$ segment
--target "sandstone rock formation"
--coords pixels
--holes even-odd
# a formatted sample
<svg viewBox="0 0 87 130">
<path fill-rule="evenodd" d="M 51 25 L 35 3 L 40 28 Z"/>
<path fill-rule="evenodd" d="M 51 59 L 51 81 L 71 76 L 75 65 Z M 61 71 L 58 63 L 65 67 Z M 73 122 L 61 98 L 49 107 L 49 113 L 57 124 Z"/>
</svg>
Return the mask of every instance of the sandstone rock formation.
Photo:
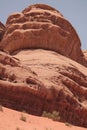
<svg viewBox="0 0 87 130">
<path fill-rule="evenodd" d="M 36 115 L 41 115 L 44 111 L 51 112 L 55 110 L 60 112 L 61 121 L 69 122 L 75 125 L 77 125 L 87 127 L 87 120 L 86 122 L 87 114 L 87 68 L 81 65 L 76 62 L 65 57 L 53 51 L 41 50 L 35 49 L 37 50 L 23 50 L 12 56 L 8 55 L 4 52 L 0 52 L 0 103 L 5 106 L 8 107 L 18 110 L 25 110 L 30 113 Z"/>
<path fill-rule="evenodd" d="M 83 52 L 83 53 L 86 59 L 87 57 L 87 50 L 86 50 L 84 51 Z"/>
<path fill-rule="evenodd" d="M 5 27 L 0 21 L 0 41 L 1 41 L 5 32 Z"/>
<path fill-rule="evenodd" d="M 87 67 L 86 69 L 87 64 L 87 60 L 86 53 L 83 53 L 80 48 L 81 44 L 76 32 L 72 26 L 58 11 L 53 8 L 46 5 L 37 4 L 30 6 L 24 10 L 20 13 L 13 14 L 8 17 L 6 24 L 6 28 L 3 25 L 3 31 L 5 29 L 5 33 L 2 40 L 1 37 L 0 49 L 4 51 L 0 51 L 0 103 L 5 106 L 11 108 L 22 111 L 23 110 L 35 115 L 42 115 L 43 111 L 51 112 L 55 110 L 58 111 L 62 121 L 69 122 L 76 125 L 87 127 L 87 119 L 86 121 L 87 115 Z M 5 53 L 9 51 L 9 54 Z M 82 64 L 86 65 L 85 66 L 81 65 Z M 2 28 L 1 24 L 0 28 Z"/>
<path fill-rule="evenodd" d="M 36 48 L 51 50 L 55 51 L 76 61 L 83 64 L 87 65 L 87 61 L 85 64 L 84 61 L 84 57 L 80 47 L 81 47 L 80 39 L 79 38 L 75 30 L 69 22 L 62 16 L 60 12 L 53 8 L 47 5 L 40 4 L 36 4 L 36 5 L 29 6 L 29 7 L 22 11 L 22 13 L 16 13 L 9 16 L 6 23 L 6 31 L 0 47 L 1 48 L 5 51 L 11 53 L 17 50 L 22 49 L 30 48 L 35 49 Z"/>
</svg>

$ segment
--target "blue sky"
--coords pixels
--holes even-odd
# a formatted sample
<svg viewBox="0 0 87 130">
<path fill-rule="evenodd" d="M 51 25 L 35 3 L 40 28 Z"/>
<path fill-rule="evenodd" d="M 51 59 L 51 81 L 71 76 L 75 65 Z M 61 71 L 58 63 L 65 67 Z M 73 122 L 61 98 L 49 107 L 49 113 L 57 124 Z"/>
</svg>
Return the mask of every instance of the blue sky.
<svg viewBox="0 0 87 130">
<path fill-rule="evenodd" d="M 10 14 L 16 12 L 20 12 L 26 7 L 32 4 L 38 3 L 42 3 L 47 4 L 55 8 L 61 12 L 64 16 L 65 18 L 69 20 L 77 32 L 80 38 L 82 45 L 82 49 L 86 49 L 87 51 L 87 0 L 13 0 L 15 1 L 11 0 L 0 0 L 0 21 L 5 24 L 6 20 L 9 15 Z"/>
</svg>

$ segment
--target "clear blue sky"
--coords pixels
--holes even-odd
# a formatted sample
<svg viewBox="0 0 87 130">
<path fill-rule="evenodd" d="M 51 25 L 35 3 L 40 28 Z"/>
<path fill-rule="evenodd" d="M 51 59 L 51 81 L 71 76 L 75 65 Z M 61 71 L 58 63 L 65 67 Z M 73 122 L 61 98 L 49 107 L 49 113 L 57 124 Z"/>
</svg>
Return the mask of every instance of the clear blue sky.
<svg viewBox="0 0 87 130">
<path fill-rule="evenodd" d="M 87 49 L 87 0 L 0 0 L 0 21 L 4 23 L 5 25 L 6 20 L 9 15 L 10 14 L 16 12 L 20 12 L 26 7 L 32 4 L 38 3 L 42 3 L 50 5 L 58 10 L 63 14 L 65 18 L 69 20 L 76 30 L 80 38 L 82 45 L 82 49 Z"/>
</svg>

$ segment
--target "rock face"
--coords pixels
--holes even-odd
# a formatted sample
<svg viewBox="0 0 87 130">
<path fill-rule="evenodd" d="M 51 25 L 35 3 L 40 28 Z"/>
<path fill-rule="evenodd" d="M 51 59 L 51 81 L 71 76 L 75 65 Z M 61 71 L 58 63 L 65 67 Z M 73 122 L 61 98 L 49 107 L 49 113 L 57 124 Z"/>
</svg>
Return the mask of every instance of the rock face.
<svg viewBox="0 0 87 130">
<path fill-rule="evenodd" d="M 0 21 L 0 41 L 1 41 L 5 32 L 5 27 Z"/>
<path fill-rule="evenodd" d="M 83 59 L 83 54 L 80 47 L 81 45 L 79 38 L 76 32 L 72 26 L 60 13 L 60 12 L 53 8 L 47 5 L 40 4 L 36 4 L 36 5 L 29 6 L 29 7 L 22 11 L 22 13 L 16 13 L 9 16 L 6 23 L 6 31 L 4 37 L 2 41 L 1 47 L 3 50 L 8 52 L 11 53 L 17 50 L 22 49 L 30 48 L 35 49 L 43 49 L 52 50 L 57 52 L 74 60 L 80 63 L 84 62 Z"/>
<path fill-rule="evenodd" d="M 86 59 L 87 59 L 87 50 L 83 51 L 83 53 Z"/>
<path fill-rule="evenodd" d="M 60 112 L 61 121 L 69 122 L 75 125 L 77 125 L 87 127 L 87 119 L 86 121 L 87 115 L 87 68 L 81 65 L 76 62 L 65 57 L 53 51 L 41 50 L 35 49 L 37 50 L 23 50 L 12 56 L 7 54 L 3 52 L 0 52 L 0 103 L 3 105 L 20 111 L 25 110 L 30 113 L 36 115 L 42 115 L 43 111 L 51 112 L 55 110 Z"/>
<path fill-rule="evenodd" d="M 72 26 L 58 11 L 53 8 L 46 5 L 37 4 L 30 6 L 24 10 L 20 13 L 13 14 L 8 17 L 5 28 L 1 23 L 0 28 L 4 30 L 5 34 L 1 36 L 0 49 L 4 51 L 0 51 L 0 103 L 5 106 L 11 108 L 22 111 L 25 110 L 30 113 L 36 115 L 42 115 L 43 111 L 52 112 L 55 110 L 58 111 L 62 121 L 72 123 L 72 124 L 87 127 L 87 68 L 87 59 L 86 52 L 83 53 L 80 48 L 81 43 L 76 32 Z M 5 53 L 9 51 L 9 54 Z M 84 66 L 80 64 L 86 65 Z"/>
</svg>

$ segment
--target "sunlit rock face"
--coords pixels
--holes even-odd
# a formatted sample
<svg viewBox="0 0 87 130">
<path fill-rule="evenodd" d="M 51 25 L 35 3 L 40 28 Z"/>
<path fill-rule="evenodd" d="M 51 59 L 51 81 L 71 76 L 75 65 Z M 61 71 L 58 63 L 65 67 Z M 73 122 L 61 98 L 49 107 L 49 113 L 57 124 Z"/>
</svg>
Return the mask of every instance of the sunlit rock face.
<svg viewBox="0 0 87 130">
<path fill-rule="evenodd" d="M 62 121 L 71 123 L 75 125 L 87 127 L 87 120 L 86 122 L 87 116 L 87 68 L 68 58 L 57 53 L 57 52 L 40 49 L 31 50 L 27 49 L 28 50 L 23 50 L 16 52 L 16 54 L 12 55 L 14 56 L 8 55 L 4 52 L 0 52 L 0 103 L 4 106 L 21 111 L 24 110 L 29 113 L 36 115 L 42 115 L 43 111 L 51 112 L 55 110 L 59 112 Z"/>
<path fill-rule="evenodd" d="M 60 13 L 60 12 L 53 8 L 47 5 L 37 4 L 29 7 L 25 9 L 20 13 L 16 13 L 9 16 L 5 26 L 0 23 L 0 30 L 1 28 L 0 37 L 0 95 L 0 103 L 4 106 L 21 111 L 25 110 L 28 113 L 41 116 L 43 111 L 52 112 L 55 110 L 59 112 L 60 121 L 67 122 L 71 123 L 75 125 L 87 127 L 87 68 L 87 51 L 82 52 L 80 48 L 81 43 L 76 32 L 72 26 Z"/>
<path fill-rule="evenodd" d="M 10 52 L 8 53 L 12 53 L 17 50 L 22 49 L 27 49 L 25 48 L 34 49 L 39 49 L 37 48 L 43 49 L 52 50 L 57 52 L 61 54 L 79 62 L 80 62 L 79 58 L 84 56 L 83 55 L 80 48 L 81 44 L 78 36 L 75 30 L 69 22 L 63 16 L 60 12 L 53 8 L 47 5 L 40 4 L 36 4 L 36 5 L 29 6 L 29 7 L 24 9 L 21 13 L 16 13 L 9 16 L 6 23 L 6 31 L 3 39 L 2 42 L 1 48 L 4 50 Z"/>
</svg>

